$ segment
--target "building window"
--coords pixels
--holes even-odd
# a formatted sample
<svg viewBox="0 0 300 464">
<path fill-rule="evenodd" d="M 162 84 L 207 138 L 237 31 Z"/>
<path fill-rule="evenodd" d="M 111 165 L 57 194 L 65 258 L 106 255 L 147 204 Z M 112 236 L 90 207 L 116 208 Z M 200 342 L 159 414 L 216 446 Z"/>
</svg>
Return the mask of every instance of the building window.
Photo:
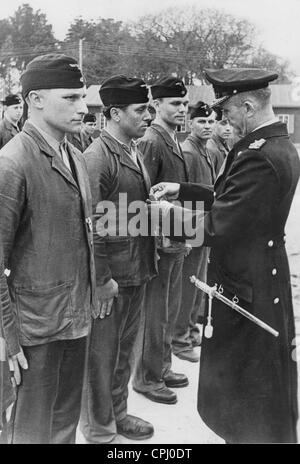
<svg viewBox="0 0 300 464">
<path fill-rule="evenodd" d="M 177 129 L 176 127 L 177 132 L 182 133 L 188 132 L 187 131 L 187 117 L 185 117 L 185 120 L 183 125 L 181 126 L 182 125 L 177 126 Z"/>
<path fill-rule="evenodd" d="M 106 127 L 107 122 L 105 117 L 103 113 L 99 113 L 99 129 L 100 131 Z"/>
<path fill-rule="evenodd" d="M 286 124 L 288 129 L 288 133 L 290 134 L 294 133 L 294 115 L 292 114 L 278 114 L 277 116 L 281 122 L 285 123 Z"/>
</svg>

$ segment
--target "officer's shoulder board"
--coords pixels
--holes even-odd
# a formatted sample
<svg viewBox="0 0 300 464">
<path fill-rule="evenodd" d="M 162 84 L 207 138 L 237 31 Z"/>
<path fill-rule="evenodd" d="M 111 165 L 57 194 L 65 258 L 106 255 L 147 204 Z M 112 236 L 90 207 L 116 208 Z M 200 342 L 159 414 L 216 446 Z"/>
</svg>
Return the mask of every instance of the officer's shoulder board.
<svg viewBox="0 0 300 464">
<path fill-rule="evenodd" d="M 264 138 L 257 140 L 256 140 L 248 146 L 248 150 L 254 149 L 252 150 L 258 150 L 266 143 L 266 139 L 262 139 Z M 239 157 L 245 150 L 238 152 L 237 156 Z"/>
<path fill-rule="evenodd" d="M 264 138 L 257 140 L 256 140 L 252 143 L 250 144 L 248 148 L 251 149 L 255 149 L 255 150 L 259 149 L 266 143 L 266 139 L 262 139 Z"/>
</svg>

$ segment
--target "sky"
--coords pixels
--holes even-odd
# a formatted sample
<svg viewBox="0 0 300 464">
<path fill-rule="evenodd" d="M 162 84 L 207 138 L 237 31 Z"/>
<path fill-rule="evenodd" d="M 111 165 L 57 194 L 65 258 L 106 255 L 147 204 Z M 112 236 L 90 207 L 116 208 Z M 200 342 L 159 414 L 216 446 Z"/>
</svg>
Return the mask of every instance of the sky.
<svg viewBox="0 0 300 464">
<path fill-rule="evenodd" d="M 182 6 L 192 4 L 205 8 L 217 8 L 240 17 L 246 18 L 255 24 L 259 32 L 258 39 L 269 51 L 289 60 L 291 69 L 300 77 L 300 0 L 150 0 L 27 0 L 0 0 L 0 19 L 5 18 L 13 14 L 22 3 L 29 3 L 35 10 L 39 9 L 47 15 L 48 21 L 52 24 L 55 35 L 60 40 L 64 39 L 69 25 L 74 18 L 81 16 L 86 20 L 96 19 L 100 17 L 124 20 L 134 20 L 145 14 L 155 13 L 162 9 L 172 6 Z"/>
</svg>

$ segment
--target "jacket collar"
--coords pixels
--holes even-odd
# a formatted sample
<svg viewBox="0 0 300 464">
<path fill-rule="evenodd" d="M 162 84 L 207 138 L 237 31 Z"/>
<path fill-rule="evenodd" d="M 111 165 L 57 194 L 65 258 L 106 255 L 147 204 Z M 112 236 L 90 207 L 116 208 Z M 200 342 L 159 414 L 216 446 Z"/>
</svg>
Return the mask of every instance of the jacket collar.
<svg viewBox="0 0 300 464">
<path fill-rule="evenodd" d="M 74 139 L 80 142 L 81 142 L 81 140 L 80 133 L 74 133 L 73 135 L 72 133 L 73 139 Z"/>
<path fill-rule="evenodd" d="M 257 140 L 270 138 L 275 137 L 287 137 L 288 133 L 286 124 L 282 123 L 279 121 L 266 126 L 261 127 L 255 130 L 248 134 L 239 141 L 237 143 L 234 147 L 234 151 L 240 151 L 249 147 L 250 144 Z"/>
<path fill-rule="evenodd" d="M 194 136 L 190 134 L 189 136 L 188 134 L 187 140 L 188 140 L 195 144 L 200 154 L 205 157 L 208 158 L 208 154 L 206 146 L 202 144 L 199 138 Z"/>
<path fill-rule="evenodd" d="M 224 142 L 218 135 L 214 134 L 213 134 L 211 139 L 216 145 L 219 150 L 227 154 L 230 151 L 228 145 L 227 148 Z"/>
<path fill-rule="evenodd" d="M 85 217 L 88 217 L 90 213 L 88 207 L 88 197 L 87 190 L 88 188 L 87 181 L 84 176 L 84 172 L 81 159 L 82 155 L 78 155 L 76 152 L 76 149 L 71 143 L 67 142 L 68 149 L 70 157 L 72 158 L 77 180 L 77 184 L 72 175 L 73 182 L 77 189 L 79 188 L 83 202 L 83 206 L 85 211 Z M 70 173 L 69 169 L 67 168 L 68 173 Z"/>
<path fill-rule="evenodd" d="M 23 128 L 23 132 L 32 137 L 42 153 L 51 158 L 51 165 L 53 169 L 57 171 L 61 175 L 71 184 L 78 190 L 78 186 L 72 174 L 53 148 L 49 145 L 40 132 L 35 126 L 28 121 L 26 121 Z M 76 172 L 78 171 L 78 163 L 80 163 L 75 153 L 73 146 L 67 142 L 69 154 L 71 156 L 75 166 Z"/>
<path fill-rule="evenodd" d="M 111 135 L 109 133 L 107 130 L 103 129 L 100 136 L 108 147 L 110 151 L 118 155 L 121 163 L 134 170 L 141 174 L 141 171 L 134 161 L 132 160 L 130 156 L 123 147 L 121 143 Z"/>
<path fill-rule="evenodd" d="M 207 147 L 202 144 L 199 138 L 195 137 L 190 134 L 187 138 L 190 142 L 195 144 L 197 151 L 200 155 L 201 156 L 205 158 L 206 162 L 209 166 L 211 171 L 212 179 L 216 178 L 215 168 L 211 159 L 211 157 L 207 149 Z"/>
<path fill-rule="evenodd" d="M 47 133 L 42 129 L 40 128 L 31 121 L 29 121 L 32 126 L 36 129 L 51 148 L 58 154 L 60 149 L 60 143 L 64 142 L 66 138 L 65 136 L 61 142 L 57 141 L 54 137 Z"/>
<path fill-rule="evenodd" d="M 148 130 L 152 130 L 160 134 L 167 146 L 168 146 L 172 149 L 173 153 L 183 160 L 183 157 L 180 149 L 176 143 L 172 138 L 168 132 L 160 125 L 156 123 L 152 123 L 152 124 Z"/>
<path fill-rule="evenodd" d="M 4 115 L 3 120 L 3 124 L 6 130 L 10 132 L 14 135 L 18 132 L 19 132 L 19 129 L 10 121 Z"/>
<path fill-rule="evenodd" d="M 137 157 L 140 167 L 139 168 L 122 146 L 122 145 L 119 141 L 109 134 L 107 130 L 103 129 L 101 133 L 100 137 L 107 146 L 110 151 L 118 156 L 121 164 L 125 165 L 139 174 L 143 176 L 144 182 L 146 186 L 147 191 L 149 191 L 151 187 L 151 184 L 149 176 L 143 162 L 141 154 L 137 148 Z"/>
</svg>

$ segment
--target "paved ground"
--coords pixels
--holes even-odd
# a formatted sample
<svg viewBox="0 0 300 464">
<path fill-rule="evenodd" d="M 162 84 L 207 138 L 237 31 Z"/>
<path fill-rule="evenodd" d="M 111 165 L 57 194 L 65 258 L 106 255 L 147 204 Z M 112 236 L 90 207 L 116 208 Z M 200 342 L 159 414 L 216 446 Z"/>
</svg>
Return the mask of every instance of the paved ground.
<svg viewBox="0 0 300 464">
<path fill-rule="evenodd" d="M 188 376 L 190 383 L 188 387 L 176 390 L 178 397 L 178 403 L 175 405 L 165 405 L 152 402 L 147 400 L 144 396 L 130 390 L 128 412 L 132 414 L 138 415 L 151 422 L 155 428 L 155 434 L 150 440 L 136 442 L 120 437 L 113 443 L 128 444 L 132 443 L 163 444 L 185 444 L 224 443 L 224 441 L 207 428 L 199 416 L 196 409 L 197 388 L 199 364 L 191 363 L 180 360 L 174 356 L 173 371 L 185 373 Z M 298 352 L 300 357 L 300 185 L 292 207 L 286 230 L 287 236 L 287 246 L 290 262 L 292 286 L 294 299 L 294 306 L 296 319 L 297 337 L 299 348 Z M 78 443 L 84 443 L 83 437 L 78 434 Z"/>
</svg>

